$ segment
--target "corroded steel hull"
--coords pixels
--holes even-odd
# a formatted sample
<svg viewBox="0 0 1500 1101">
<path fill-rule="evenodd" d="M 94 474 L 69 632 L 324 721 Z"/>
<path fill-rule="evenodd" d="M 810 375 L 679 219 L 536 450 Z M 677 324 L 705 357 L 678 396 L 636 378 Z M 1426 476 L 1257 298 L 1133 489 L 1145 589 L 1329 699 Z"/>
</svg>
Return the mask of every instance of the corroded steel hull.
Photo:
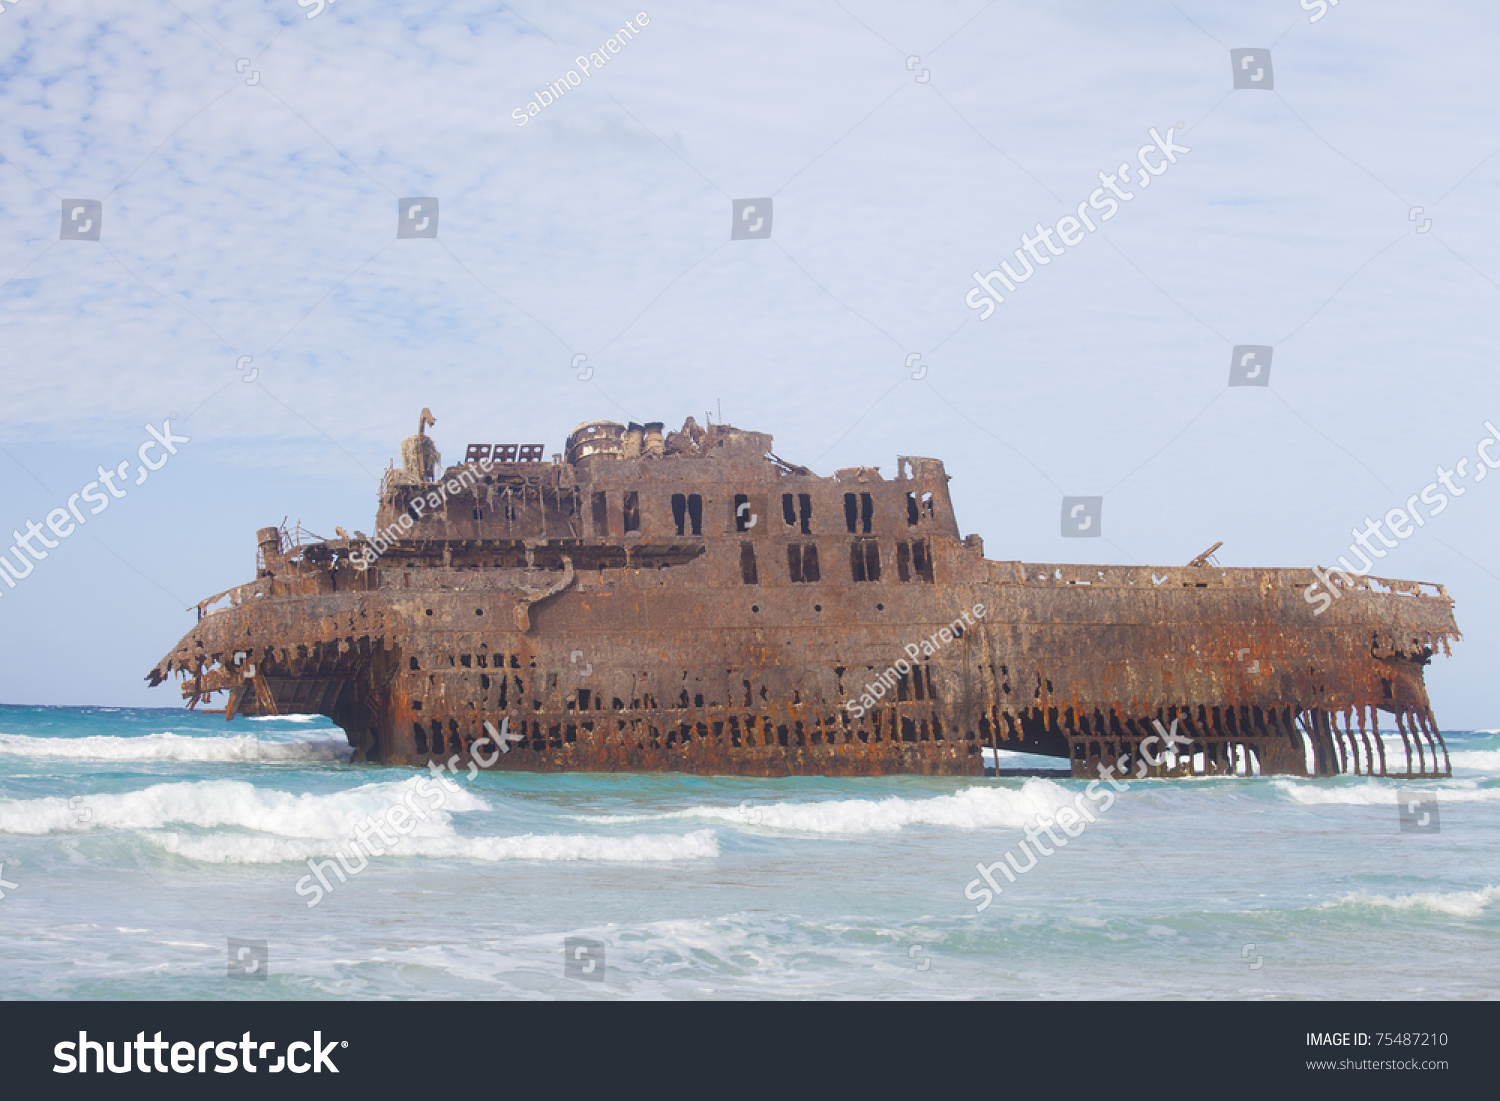
<svg viewBox="0 0 1500 1101">
<path fill-rule="evenodd" d="M 953 524 L 941 463 L 903 459 L 896 480 L 862 467 L 826 479 L 765 456 L 770 438 L 741 433 L 715 455 L 713 429 L 693 454 L 597 455 L 566 463 L 459 464 L 437 481 L 393 478 L 383 489 L 378 525 L 395 539 L 348 538 L 289 549 L 278 533 L 263 530 L 259 578 L 200 607 L 200 620 L 147 679 L 178 675 L 192 704 L 224 691 L 227 714 L 324 713 L 346 731 L 359 759 L 409 765 L 453 758 L 495 769 L 847 775 L 902 773 L 981 775 L 989 746 L 1069 759 L 1075 775 L 1095 775 L 1101 765 L 1145 773 L 1447 775 L 1449 765 L 1422 680 L 1425 663 L 1458 636 L 1450 598 L 1437 586 L 1353 579 L 1322 616 L 1304 598 L 1305 570 L 1047 565 L 992 561 Z M 1171 725 L 1192 744 L 1170 761 L 1153 753 L 1153 735 Z M 1375 729 L 1383 712 L 1406 748 L 1392 761 Z"/>
</svg>

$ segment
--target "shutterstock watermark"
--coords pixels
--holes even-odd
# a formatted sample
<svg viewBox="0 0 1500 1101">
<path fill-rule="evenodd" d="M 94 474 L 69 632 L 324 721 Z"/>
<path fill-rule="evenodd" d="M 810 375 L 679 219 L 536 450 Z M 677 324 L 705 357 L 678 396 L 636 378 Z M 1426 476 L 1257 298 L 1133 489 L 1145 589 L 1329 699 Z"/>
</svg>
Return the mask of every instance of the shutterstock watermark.
<svg viewBox="0 0 1500 1101">
<path fill-rule="evenodd" d="M 965 612 L 951 623 L 924 639 L 905 645 L 904 651 L 910 660 L 899 659 L 875 678 L 873 685 L 867 683 L 863 694 L 847 701 L 843 705 L 854 718 L 860 718 L 889 692 L 895 691 L 902 678 L 910 675 L 914 663 L 921 657 L 932 657 L 944 646 L 962 637 L 965 625 L 972 627 L 986 614 L 982 603 Z"/>
<path fill-rule="evenodd" d="M 307 12 L 306 19 L 310 20 L 323 13 L 327 5 L 338 2 L 336 0 L 297 0 L 298 6 L 304 8 L 313 8 L 314 10 Z"/>
<path fill-rule="evenodd" d="M 63 1040 L 54 1045 L 54 1074 L 106 1074 L 169 1072 L 180 1074 L 228 1073 L 266 1071 L 270 1073 L 341 1073 L 331 1057 L 336 1048 L 348 1049 L 348 1040 L 323 1042 L 321 1030 L 314 1030 L 311 1041 L 299 1040 L 287 1044 L 283 1053 L 270 1061 L 278 1045 L 277 1041 L 256 1041 L 248 1030 L 237 1040 L 191 1042 L 163 1040 L 161 1031 L 155 1031 L 153 1040 L 146 1040 L 144 1030 L 137 1033 L 133 1041 L 127 1038 L 119 1041 L 121 1061 L 115 1062 L 115 1040 L 92 1040 L 82 1029 L 75 1040 Z"/>
<path fill-rule="evenodd" d="M 1088 211 L 1098 211 L 1100 224 L 1115 216 L 1123 202 L 1133 201 L 1137 192 L 1125 189 L 1130 182 L 1131 162 L 1121 162 L 1115 173 L 1098 172 L 1101 185 L 1076 206 L 1076 214 L 1060 218 L 1054 227 L 1037 223 L 1033 236 L 1021 235 L 1021 247 L 1014 254 L 1020 268 L 1013 269 L 1008 258 L 986 275 L 976 271 L 971 275 L 978 286 L 969 290 L 964 300 L 967 307 L 980 311 L 980 321 L 987 320 L 1006 298 L 997 283 L 1007 292 L 1013 292 L 1055 257 L 1064 255 L 1066 248 L 1079 245 L 1098 228 Z M 1134 186 L 1143 191 L 1171 165 L 1177 163 L 1177 154 L 1190 153 L 1190 148 L 1176 144 L 1173 137 L 1180 123 L 1168 128 L 1164 137 L 1153 127 L 1148 132 L 1151 141 L 1138 149 L 1136 156 L 1138 177 Z"/>
<path fill-rule="evenodd" d="M 1016 884 L 1018 876 L 1036 868 L 1039 856 L 1049 856 L 1081 835 L 1085 829 L 1115 803 L 1115 793 L 1129 791 L 1130 779 L 1115 780 L 1116 769 L 1124 770 L 1125 755 L 1121 755 L 1113 765 L 1097 765 L 1099 780 L 1090 782 L 1084 791 L 1076 794 L 1072 806 L 1058 807 L 1053 818 L 1039 813 L 1025 832 L 1027 840 L 1018 844 L 1027 861 L 1023 866 L 1012 851 L 1005 851 L 1002 859 L 990 865 L 975 864 L 980 876 L 967 883 L 964 897 L 977 903 L 975 912 L 983 912 L 1003 890 L 993 874 L 998 870 L 1010 884 Z M 1149 736 L 1141 743 L 1140 756 L 1133 779 L 1145 779 L 1150 768 L 1163 764 L 1174 765 L 1177 758 L 1177 746 L 1190 744 L 1193 739 L 1177 735 L 1177 722 L 1174 718 L 1169 731 L 1158 720 L 1153 723 L 1160 736 Z M 1166 746 L 1164 754 L 1158 755 L 1154 750 L 1159 742 Z M 1051 848 L 1039 837 L 1044 832 L 1056 848 Z M 1060 837 L 1052 831 L 1055 825 L 1066 836 Z M 1102 788 L 1106 782 L 1114 792 Z M 1034 853 L 1027 841 L 1036 847 Z"/>
<path fill-rule="evenodd" d="M 308 858 L 306 862 L 312 874 L 304 875 L 295 883 L 295 894 L 310 899 L 305 905 L 309 908 L 316 907 L 335 887 L 324 873 L 331 870 L 341 885 L 368 867 L 370 859 L 392 852 L 417 828 L 418 821 L 428 821 L 429 812 L 440 812 L 447 803 L 448 794 L 456 794 L 461 790 L 448 776 L 458 774 L 459 754 L 453 754 L 441 765 L 431 759 L 426 763 L 432 778 L 420 777 L 400 799 L 392 803 L 380 816 L 368 815 L 354 830 L 357 839 L 346 839 L 332 854 L 338 860 Z M 472 745 L 466 779 L 471 780 L 479 773 L 474 761 L 484 768 L 491 767 L 519 736 L 508 732 L 508 717 L 497 732 L 490 722 L 484 723 L 486 734 Z M 487 757 L 480 748 L 492 740 L 497 749 Z M 429 801 L 425 807 L 416 802 L 418 797 Z M 381 844 L 376 844 L 370 834 L 378 835 Z M 346 846 L 352 851 L 347 859 L 343 851 Z M 397 836 L 390 837 L 385 826 Z"/>
<path fill-rule="evenodd" d="M 607 65 L 610 55 L 618 55 L 626 44 L 649 23 L 648 14 L 642 11 L 611 36 L 594 51 L 580 55 L 574 59 L 575 68 L 571 69 L 556 81 L 548 81 L 542 90 L 538 91 L 531 100 L 511 112 L 511 116 L 520 128 L 539 115 L 543 109 L 564 96 L 568 90 L 578 87 L 596 71 Z"/>
<path fill-rule="evenodd" d="M 37 563 L 42 561 L 90 517 L 102 514 L 114 499 L 123 499 L 127 494 L 129 485 L 142 486 L 151 473 L 161 469 L 177 451 L 176 444 L 190 442 L 190 437 L 174 435 L 168 417 L 160 430 L 149 424 L 143 426 L 150 437 L 137 450 L 137 476 L 132 484 L 127 481 L 130 463 L 128 459 L 107 470 L 101 464 L 97 469 L 99 480 L 91 481 L 67 498 L 66 506 L 51 509 L 45 516 L 46 528 L 27 517 L 25 535 L 13 529 L 14 543 L 8 553 L 16 558 L 13 564 L 5 552 L 0 552 L 0 580 L 10 589 L 15 589 L 18 581 L 31 575 Z M 163 452 L 154 460 L 147 454 L 159 446 Z M 80 507 L 80 501 L 94 505 L 85 513 Z M 108 490 L 108 495 L 101 491 L 101 485 Z M 34 539 L 41 547 L 32 545 Z"/>
<path fill-rule="evenodd" d="M 1437 793 L 1427 792 L 1403 791 L 1398 793 L 1398 814 L 1401 832 L 1432 833 L 1440 832 L 1439 799 Z"/>
<path fill-rule="evenodd" d="M 1322 19 L 1328 12 L 1331 6 L 1337 6 L 1340 0 L 1299 0 L 1299 4 L 1302 9 L 1314 13 L 1309 18 L 1309 23 L 1315 23 Z"/>
<path fill-rule="evenodd" d="M 587 981 L 604 981 L 606 974 L 605 962 L 606 946 L 601 942 L 586 938 L 570 937 L 564 941 L 564 974 L 566 978 Z"/>
<path fill-rule="evenodd" d="M 1342 594 L 1341 589 L 1354 586 L 1354 578 L 1370 575 L 1375 563 L 1401 544 L 1387 537 L 1386 530 L 1401 540 L 1407 539 L 1429 520 L 1446 510 L 1452 497 L 1463 496 L 1468 490 L 1454 479 L 1465 479 L 1470 468 L 1469 457 L 1461 457 L 1452 470 L 1437 465 L 1435 480 L 1407 499 L 1405 506 L 1390 509 L 1381 520 L 1366 517 L 1364 530 L 1353 528 L 1349 552 L 1360 559 L 1360 567 L 1354 566 L 1346 555 L 1340 555 L 1337 567 L 1314 567 L 1312 572 L 1316 580 L 1304 588 L 1304 600 L 1314 607 L 1313 616 L 1322 615 Z M 1487 419 L 1482 425 L 1490 434 L 1476 445 L 1477 458 L 1472 467 L 1474 484 L 1484 480 L 1490 469 L 1500 468 L 1500 453 L 1492 454 L 1490 449 L 1500 443 L 1500 431 Z M 1426 516 L 1417 506 L 1419 499 L 1426 508 Z"/>
</svg>

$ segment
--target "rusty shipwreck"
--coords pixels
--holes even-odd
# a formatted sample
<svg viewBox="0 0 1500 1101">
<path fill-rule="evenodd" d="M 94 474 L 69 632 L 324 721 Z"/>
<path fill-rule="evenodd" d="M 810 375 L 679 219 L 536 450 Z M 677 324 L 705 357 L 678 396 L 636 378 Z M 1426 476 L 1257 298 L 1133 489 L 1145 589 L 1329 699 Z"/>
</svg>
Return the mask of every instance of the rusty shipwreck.
<svg viewBox="0 0 1500 1101">
<path fill-rule="evenodd" d="M 664 434 L 661 424 L 586 423 L 547 461 L 542 444 L 470 444 L 461 464 L 441 466 L 426 413 L 380 486 L 376 533 L 304 540 L 276 527 L 259 529 L 256 578 L 198 604 L 198 621 L 147 677 L 153 686 L 175 676 L 192 708 L 222 694 L 225 715 L 324 714 L 345 731 L 357 760 L 410 766 L 454 757 L 497 769 L 684 772 L 758 775 L 983 774 L 988 747 L 1067 758 L 1075 776 L 1094 776 L 1101 762 L 1162 774 L 1449 775 L 1448 757 L 1424 687 L 1423 666 L 1459 636 L 1447 592 L 1429 583 L 1355 578 L 1327 614 L 1315 618 L 1303 597 L 1308 571 L 1276 568 L 1138 567 L 1039 564 L 986 559 L 978 536 L 961 537 L 940 460 L 900 456 L 893 479 L 861 466 L 823 477 L 773 455 L 771 436 L 716 423 Z M 1146 766 L 1141 743 L 1173 719 L 1194 743 L 1179 759 Z M 909 661 L 908 645 L 946 633 L 951 641 Z M 1398 736 L 1404 751 L 1389 751 L 1379 732 L 1382 714 Z M 498 728 L 504 745 L 474 752 Z"/>
</svg>

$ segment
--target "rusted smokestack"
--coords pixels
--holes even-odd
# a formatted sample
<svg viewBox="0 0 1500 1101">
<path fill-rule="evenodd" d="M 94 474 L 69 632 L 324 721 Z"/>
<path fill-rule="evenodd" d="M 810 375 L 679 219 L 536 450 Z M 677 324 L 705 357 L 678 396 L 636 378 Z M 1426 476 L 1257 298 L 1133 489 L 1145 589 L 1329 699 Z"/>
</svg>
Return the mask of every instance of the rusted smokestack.
<svg viewBox="0 0 1500 1101">
<path fill-rule="evenodd" d="M 278 527 L 265 527 L 257 530 L 257 540 L 260 560 L 260 574 L 269 575 L 285 572 L 285 560 L 281 552 L 281 533 Z"/>
<path fill-rule="evenodd" d="M 623 437 L 622 446 L 622 459 L 638 459 L 641 455 L 644 430 L 642 425 L 634 422 L 630 422 Z"/>
<path fill-rule="evenodd" d="M 643 426 L 645 433 L 643 451 L 644 458 L 662 457 L 664 453 L 663 422 L 649 422 Z"/>
</svg>

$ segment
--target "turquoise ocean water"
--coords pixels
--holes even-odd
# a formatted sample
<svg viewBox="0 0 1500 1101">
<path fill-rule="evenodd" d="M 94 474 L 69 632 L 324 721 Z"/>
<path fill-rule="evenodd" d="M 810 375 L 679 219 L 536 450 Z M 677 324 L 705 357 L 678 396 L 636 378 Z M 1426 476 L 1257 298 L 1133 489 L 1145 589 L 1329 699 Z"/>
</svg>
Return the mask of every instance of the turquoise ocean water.
<svg viewBox="0 0 1500 1101">
<path fill-rule="evenodd" d="M 418 772 L 347 763 L 344 736 L 320 717 L 241 720 L 156 709 L 0 707 L 0 996 L 8 998 L 1286 998 L 1488 998 L 1500 987 L 1500 733 L 1447 733 L 1454 778 L 1428 782 L 1238 778 L 1133 782 L 1073 836 L 1015 879 L 980 912 L 976 868 L 1016 854 L 1036 816 L 1073 803 L 1084 783 L 1050 778 L 737 779 L 668 775 L 459 774 L 450 793 L 417 796 Z M 404 801 L 428 814 L 407 816 L 407 833 L 362 867 L 349 843 L 364 821 Z M 264 980 L 229 977 L 230 938 L 265 943 Z M 309 865 L 342 848 L 353 872 L 314 890 Z M 1403 791 L 1418 800 L 1425 828 L 1402 831 L 1397 801 Z"/>
</svg>

